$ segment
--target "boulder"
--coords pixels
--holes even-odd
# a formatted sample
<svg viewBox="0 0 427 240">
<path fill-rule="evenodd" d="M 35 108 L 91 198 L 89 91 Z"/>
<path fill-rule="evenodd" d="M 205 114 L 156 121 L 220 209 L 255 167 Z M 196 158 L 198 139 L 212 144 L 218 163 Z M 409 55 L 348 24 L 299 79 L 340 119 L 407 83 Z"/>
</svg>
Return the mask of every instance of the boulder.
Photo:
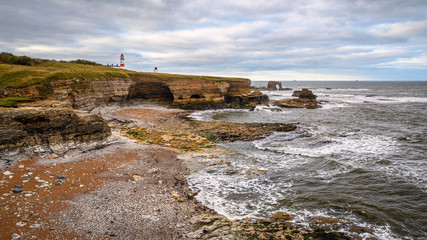
<svg viewBox="0 0 427 240">
<path fill-rule="evenodd" d="M 306 88 L 303 88 L 302 91 L 299 92 L 299 96 L 298 97 L 302 99 L 316 99 L 317 96 L 313 94 L 314 93 L 310 90 Z"/>
</svg>

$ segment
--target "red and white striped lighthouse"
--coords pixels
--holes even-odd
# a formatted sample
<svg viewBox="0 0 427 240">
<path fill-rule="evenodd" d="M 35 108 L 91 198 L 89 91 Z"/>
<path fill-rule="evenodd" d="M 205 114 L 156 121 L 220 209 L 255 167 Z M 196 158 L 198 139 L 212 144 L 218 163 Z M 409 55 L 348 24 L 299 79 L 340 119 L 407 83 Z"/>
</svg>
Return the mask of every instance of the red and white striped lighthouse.
<svg viewBox="0 0 427 240">
<path fill-rule="evenodd" d="M 124 55 L 122 52 L 120 59 L 120 67 L 124 67 L 125 66 L 124 63 Z"/>
</svg>

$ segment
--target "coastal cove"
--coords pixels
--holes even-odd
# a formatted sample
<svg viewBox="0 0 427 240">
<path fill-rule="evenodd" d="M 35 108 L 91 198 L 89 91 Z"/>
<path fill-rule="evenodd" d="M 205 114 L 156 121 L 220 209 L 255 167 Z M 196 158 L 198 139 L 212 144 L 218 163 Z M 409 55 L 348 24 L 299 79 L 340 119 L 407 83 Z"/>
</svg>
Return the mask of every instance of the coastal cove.
<svg viewBox="0 0 427 240">
<path fill-rule="evenodd" d="M 0 100 L 22 97 L 27 100 L 17 102 L 16 108 L 0 107 L 0 132 L 1 170 L 0 181 L 2 238 L 30 239 L 34 236 L 42 239 L 71 238 L 90 239 L 422 239 L 426 237 L 427 187 L 425 153 L 427 85 L 423 82 L 282 82 L 283 90 L 250 89 L 267 86 L 267 82 L 252 82 L 248 79 L 142 73 L 109 68 L 84 66 L 84 72 L 72 66 L 48 65 L 49 70 L 39 75 L 45 80 L 16 86 L 2 85 Z M 287 100 L 304 101 L 304 96 L 293 97 L 294 89 L 309 94 L 310 107 L 296 108 L 278 104 Z M 9 75 L 18 74 L 21 70 L 6 66 Z"/>
</svg>

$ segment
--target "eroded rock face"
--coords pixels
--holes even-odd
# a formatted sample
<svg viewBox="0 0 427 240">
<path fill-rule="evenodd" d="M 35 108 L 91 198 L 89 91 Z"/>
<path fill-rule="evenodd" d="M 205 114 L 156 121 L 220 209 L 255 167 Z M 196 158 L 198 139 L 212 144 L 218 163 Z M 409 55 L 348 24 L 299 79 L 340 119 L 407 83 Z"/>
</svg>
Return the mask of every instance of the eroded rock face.
<svg viewBox="0 0 427 240">
<path fill-rule="evenodd" d="M 95 78 L 88 80 L 84 80 L 76 78 L 71 79 L 52 81 L 51 85 L 52 87 L 52 94 L 50 94 L 49 99 L 61 101 L 69 103 L 74 108 L 86 110 L 90 110 L 98 106 L 105 105 L 110 102 L 118 102 L 126 100 L 129 93 L 129 89 L 133 82 L 132 80 L 125 78 L 113 78 L 109 79 L 103 78 Z"/>
<path fill-rule="evenodd" d="M 269 81 L 267 87 L 268 90 L 283 90 L 281 82 L 277 81 Z M 276 87 L 278 86 L 279 88 Z"/>
<path fill-rule="evenodd" d="M 168 85 L 174 97 L 173 104 L 174 105 L 181 108 L 198 110 L 203 109 L 237 108 L 252 108 L 258 104 L 264 104 L 268 102 L 268 97 L 258 91 L 254 92 L 249 91 L 250 84 L 250 80 L 248 79 L 224 81 L 204 80 L 198 79 L 179 79 L 168 83 Z"/>
<path fill-rule="evenodd" d="M 221 81 L 221 82 L 205 80 L 185 79 L 179 79 L 168 83 L 168 86 L 174 98 L 172 103 L 176 106 L 187 109 L 196 109 L 219 108 L 224 108 L 225 106 L 224 96 L 229 91 L 230 85 L 226 82 Z"/>
<path fill-rule="evenodd" d="M 110 134 L 110 130 L 106 123 L 99 117 L 67 108 L 22 107 L 13 109 L 7 108 L 0 108 L 0 152 L 2 156 L 6 155 L 13 152 L 20 152 L 29 147 L 39 146 L 40 148 L 48 151 L 76 145 L 93 141 L 104 141 Z"/>
<path fill-rule="evenodd" d="M 267 104 L 269 100 L 267 95 L 262 94 L 259 90 L 256 90 L 256 91 L 248 93 L 249 94 L 235 95 L 226 95 L 225 99 L 228 108 L 233 108 L 237 109 L 242 108 L 248 108 L 253 110 L 256 106 L 257 105 L 263 104 Z"/>
<path fill-rule="evenodd" d="M 304 88 L 300 91 L 295 91 L 293 95 L 291 96 L 298 96 L 298 98 L 290 99 L 286 99 L 273 102 L 277 105 L 277 106 L 287 108 L 302 108 L 313 109 L 321 107 L 317 104 L 316 97 L 309 89 Z"/>
<path fill-rule="evenodd" d="M 76 109 L 91 110 L 95 107 L 105 105 L 112 102 L 121 102 L 131 99 L 137 98 L 152 101 L 162 101 L 170 103 L 177 107 L 187 109 L 214 109 L 230 107 L 236 108 L 247 107 L 257 104 L 267 103 L 268 97 L 258 92 L 252 94 L 249 88 L 251 83 L 249 79 L 234 79 L 230 80 L 226 79 L 218 80 L 214 78 L 205 77 L 200 79 L 196 77 L 190 78 L 186 78 L 172 77 L 168 80 L 151 76 L 140 75 L 136 74 L 128 78 L 92 78 L 88 79 L 76 78 L 51 81 L 49 86 L 41 85 L 36 85 L 25 87 L 18 89 L 3 89 L 0 93 L 0 97 L 22 97 L 39 98 L 64 102 L 68 106 Z"/>
<path fill-rule="evenodd" d="M 134 83 L 130 86 L 128 98 L 131 99 L 136 98 L 150 100 L 158 101 L 173 102 L 174 97 L 168 86 L 168 83 L 152 77 L 139 76 L 134 78 Z"/>
</svg>

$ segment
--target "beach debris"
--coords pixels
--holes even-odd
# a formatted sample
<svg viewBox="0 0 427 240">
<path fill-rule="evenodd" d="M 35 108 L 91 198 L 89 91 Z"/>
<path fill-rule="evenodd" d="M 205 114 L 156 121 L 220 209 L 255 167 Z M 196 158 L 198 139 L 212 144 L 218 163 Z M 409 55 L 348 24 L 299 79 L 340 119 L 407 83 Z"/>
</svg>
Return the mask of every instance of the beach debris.
<svg viewBox="0 0 427 240">
<path fill-rule="evenodd" d="M 143 180 L 143 178 L 139 175 L 133 175 L 132 177 L 134 181 L 138 182 L 139 181 Z"/>
<path fill-rule="evenodd" d="M 171 194 L 174 199 L 179 202 L 184 202 L 185 200 L 184 198 L 180 197 L 180 196 L 177 191 L 172 191 Z"/>
<path fill-rule="evenodd" d="M 58 177 L 56 178 L 61 179 L 66 179 L 67 178 L 66 175 L 60 174 L 56 176 Z"/>
<path fill-rule="evenodd" d="M 260 175 L 258 176 L 265 175 L 267 172 L 267 170 L 260 170 L 253 168 L 249 168 L 246 172 L 247 175 Z"/>
<path fill-rule="evenodd" d="M 24 226 L 28 223 L 21 222 L 17 222 L 16 225 L 20 227 Z"/>
<path fill-rule="evenodd" d="M 21 238 L 21 236 L 19 234 L 15 233 L 13 234 L 11 239 L 14 240 Z"/>
<path fill-rule="evenodd" d="M 32 229 L 40 228 L 41 225 L 36 223 L 31 225 L 30 224 L 29 228 Z"/>
<path fill-rule="evenodd" d="M 3 175 L 8 176 L 15 174 L 9 171 L 5 171 L 4 173 L 3 171 Z"/>
<path fill-rule="evenodd" d="M 13 189 L 12 192 L 15 193 L 21 193 L 22 192 L 22 188 L 17 188 L 17 187 Z"/>
</svg>

